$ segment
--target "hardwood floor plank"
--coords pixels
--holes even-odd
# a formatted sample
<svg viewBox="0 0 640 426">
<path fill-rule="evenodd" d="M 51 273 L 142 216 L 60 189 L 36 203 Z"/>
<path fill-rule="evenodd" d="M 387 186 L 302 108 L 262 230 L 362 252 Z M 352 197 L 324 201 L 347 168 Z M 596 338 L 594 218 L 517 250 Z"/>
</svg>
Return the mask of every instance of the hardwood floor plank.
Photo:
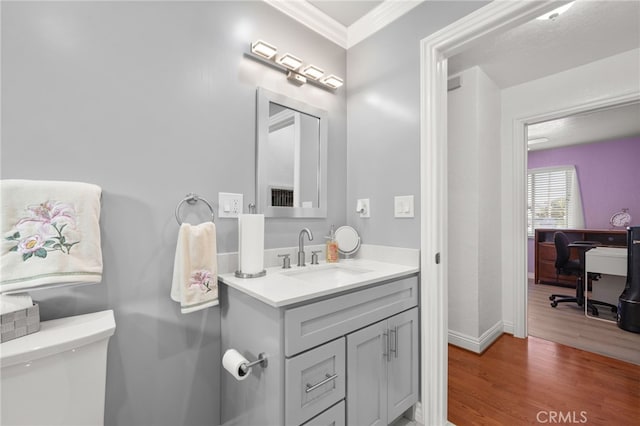
<svg viewBox="0 0 640 426">
<path fill-rule="evenodd" d="M 585 417 L 588 425 L 631 425 L 640 419 L 640 366 L 533 337 L 519 339 L 504 334 L 484 353 L 480 355 L 449 345 L 449 368 L 448 419 L 456 425 L 513 425 L 551 423 L 548 416 L 572 416 L 577 423 Z"/>
<path fill-rule="evenodd" d="M 640 365 L 640 334 L 628 332 L 617 327 L 615 323 L 586 318 L 583 310 L 574 303 L 560 304 L 555 308 L 551 308 L 548 296 L 553 293 L 571 295 L 571 289 L 549 285 L 534 284 L 530 279 L 528 289 L 528 331 L 530 335 L 566 345 Z M 600 312 L 601 317 L 615 318 L 612 313 L 603 308 Z"/>
</svg>

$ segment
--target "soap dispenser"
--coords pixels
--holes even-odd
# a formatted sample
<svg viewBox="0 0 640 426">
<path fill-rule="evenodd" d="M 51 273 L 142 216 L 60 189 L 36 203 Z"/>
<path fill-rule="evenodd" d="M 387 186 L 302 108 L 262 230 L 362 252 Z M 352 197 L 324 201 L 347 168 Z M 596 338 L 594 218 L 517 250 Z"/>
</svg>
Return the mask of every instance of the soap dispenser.
<svg viewBox="0 0 640 426">
<path fill-rule="evenodd" d="M 327 237 L 326 250 L 326 263 L 334 263 L 338 262 L 338 245 L 335 239 L 335 234 L 334 225 L 331 225 L 330 232 L 329 236 Z"/>
</svg>

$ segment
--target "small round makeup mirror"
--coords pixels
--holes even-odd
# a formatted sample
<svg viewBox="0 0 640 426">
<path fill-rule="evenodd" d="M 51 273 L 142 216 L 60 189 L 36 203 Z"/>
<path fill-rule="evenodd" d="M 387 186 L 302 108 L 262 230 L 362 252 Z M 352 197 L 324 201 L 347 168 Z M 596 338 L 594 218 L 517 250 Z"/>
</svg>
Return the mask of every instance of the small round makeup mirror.
<svg viewBox="0 0 640 426">
<path fill-rule="evenodd" d="M 356 253 L 360 247 L 361 240 L 359 235 L 355 229 L 349 226 L 340 226 L 335 232 L 335 239 L 338 245 L 338 250 L 340 253 L 348 256 Z"/>
</svg>

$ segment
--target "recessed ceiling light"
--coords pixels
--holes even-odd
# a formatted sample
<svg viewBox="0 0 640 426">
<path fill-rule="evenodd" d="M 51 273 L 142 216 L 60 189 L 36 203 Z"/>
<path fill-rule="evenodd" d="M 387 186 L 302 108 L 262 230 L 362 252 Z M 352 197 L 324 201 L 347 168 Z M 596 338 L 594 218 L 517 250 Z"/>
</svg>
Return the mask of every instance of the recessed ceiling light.
<svg viewBox="0 0 640 426">
<path fill-rule="evenodd" d="M 276 62 L 282 65 L 291 70 L 295 70 L 299 68 L 302 64 L 302 61 L 298 58 L 288 53 L 287 53 L 277 58 Z"/>
<path fill-rule="evenodd" d="M 343 84 L 343 80 L 335 75 L 331 75 L 322 80 L 322 83 L 334 89 L 341 87 Z"/>
<path fill-rule="evenodd" d="M 261 40 L 257 40 L 257 41 L 251 44 L 251 50 L 254 54 L 258 55 L 267 59 L 271 59 L 275 55 L 277 51 L 276 47 L 268 43 Z"/>
<path fill-rule="evenodd" d="M 571 2 L 564 5 L 544 14 L 536 18 L 536 19 L 541 20 L 553 20 L 555 19 L 563 13 L 567 11 L 575 2 Z"/>
<path fill-rule="evenodd" d="M 324 70 L 321 69 L 313 65 L 309 65 L 303 69 L 302 72 L 305 76 L 314 80 L 318 79 L 324 74 Z"/>
<path fill-rule="evenodd" d="M 543 137 L 541 138 L 537 138 L 528 140 L 528 145 L 532 145 L 537 144 L 548 142 L 550 140 L 547 138 Z"/>
</svg>

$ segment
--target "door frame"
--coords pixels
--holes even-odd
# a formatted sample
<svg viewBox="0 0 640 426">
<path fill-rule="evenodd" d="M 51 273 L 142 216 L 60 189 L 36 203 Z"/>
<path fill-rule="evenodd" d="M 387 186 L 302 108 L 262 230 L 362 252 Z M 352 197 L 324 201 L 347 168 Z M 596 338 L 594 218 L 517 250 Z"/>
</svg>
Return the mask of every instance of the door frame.
<svg viewBox="0 0 640 426">
<path fill-rule="evenodd" d="M 494 1 L 420 41 L 420 148 L 421 222 L 421 339 L 421 403 L 414 415 L 421 424 L 435 425 L 447 425 L 447 361 L 448 346 L 447 245 L 447 82 L 447 58 L 473 46 L 479 40 L 502 33 L 557 7 L 559 2 L 547 1 Z M 526 277 L 526 237 L 521 245 L 517 239 L 511 242 L 515 263 L 513 275 Z"/>
<path fill-rule="evenodd" d="M 513 156 L 514 172 L 517 182 L 513 189 L 515 204 L 513 209 L 512 220 L 517 230 L 513 235 L 514 244 L 524 247 L 525 261 L 524 272 L 515 271 L 514 279 L 518 277 L 513 295 L 514 315 L 514 336 L 524 338 L 528 336 L 527 314 L 528 300 L 528 282 L 526 258 L 528 249 L 527 236 L 521 231 L 527 229 L 526 216 L 527 200 L 526 183 L 528 166 L 527 165 L 527 137 L 526 126 L 532 124 L 563 118 L 600 109 L 626 105 L 640 102 L 640 91 L 633 92 L 616 95 L 610 95 L 560 108 L 556 108 L 514 119 L 512 123 L 511 133 L 514 144 Z"/>
</svg>

